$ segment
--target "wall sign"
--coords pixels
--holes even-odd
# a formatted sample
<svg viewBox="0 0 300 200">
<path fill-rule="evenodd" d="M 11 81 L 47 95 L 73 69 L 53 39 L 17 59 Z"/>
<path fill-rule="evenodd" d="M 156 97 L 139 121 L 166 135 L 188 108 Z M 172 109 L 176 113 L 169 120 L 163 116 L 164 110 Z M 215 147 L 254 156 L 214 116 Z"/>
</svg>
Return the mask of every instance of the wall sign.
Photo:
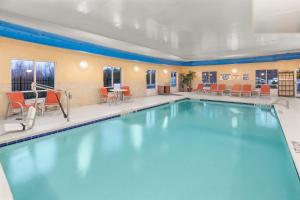
<svg viewBox="0 0 300 200">
<path fill-rule="evenodd" d="M 222 73 L 220 79 L 224 81 L 232 79 L 231 78 L 231 74 L 229 73 L 224 73 L 223 75 Z"/>
<path fill-rule="evenodd" d="M 247 73 L 248 74 L 243 74 L 243 80 L 249 80 L 249 74 Z"/>
</svg>

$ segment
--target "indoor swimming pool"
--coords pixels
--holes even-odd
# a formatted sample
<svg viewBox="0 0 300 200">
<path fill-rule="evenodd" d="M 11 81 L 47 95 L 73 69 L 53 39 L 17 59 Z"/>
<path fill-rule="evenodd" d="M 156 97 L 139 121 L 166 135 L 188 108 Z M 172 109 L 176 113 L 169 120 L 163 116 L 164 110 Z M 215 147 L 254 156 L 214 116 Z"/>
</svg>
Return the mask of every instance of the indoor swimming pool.
<svg viewBox="0 0 300 200">
<path fill-rule="evenodd" d="M 200 200 L 298 200 L 300 196 L 300 182 L 275 111 L 262 109 L 251 105 L 190 100 L 186 100 L 172 103 L 69 130 L 56 134 L 0 148 L 0 160 L 5 172 L 15 200 L 81 200 L 85 199 L 126 200 Z"/>
</svg>

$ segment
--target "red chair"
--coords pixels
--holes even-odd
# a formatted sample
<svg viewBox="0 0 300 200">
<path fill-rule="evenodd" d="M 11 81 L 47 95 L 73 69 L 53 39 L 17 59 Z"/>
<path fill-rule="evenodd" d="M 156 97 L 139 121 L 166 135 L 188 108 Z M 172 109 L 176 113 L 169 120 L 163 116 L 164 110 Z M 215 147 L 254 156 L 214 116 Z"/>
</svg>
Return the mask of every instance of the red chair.
<svg viewBox="0 0 300 200">
<path fill-rule="evenodd" d="M 204 91 L 207 93 L 211 93 L 216 92 L 218 88 L 217 89 L 217 84 L 213 83 L 215 84 L 211 84 L 209 89 Z"/>
<path fill-rule="evenodd" d="M 204 85 L 201 83 L 200 82 L 197 86 L 197 88 L 192 91 L 196 92 L 204 92 Z"/>
<path fill-rule="evenodd" d="M 261 84 L 260 92 L 260 96 L 265 95 L 270 96 L 270 86 L 266 84 L 262 85 Z"/>
<path fill-rule="evenodd" d="M 223 94 L 226 89 L 226 84 L 219 84 L 218 87 L 217 91 L 216 89 L 215 92 L 219 94 Z"/>
<path fill-rule="evenodd" d="M 48 90 L 47 93 L 45 100 L 44 106 L 45 110 L 45 111 L 49 108 L 55 108 L 55 109 L 59 108 L 60 104 L 61 94 L 60 92 L 52 91 L 53 90 Z"/>
<path fill-rule="evenodd" d="M 121 88 L 125 90 L 123 93 L 123 100 L 130 100 L 132 96 L 130 89 L 130 87 L 128 86 L 122 86 Z"/>
<path fill-rule="evenodd" d="M 241 91 L 242 93 L 241 88 L 242 90 L 241 84 L 234 84 L 232 89 L 231 92 L 231 97 L 233 94 L 237 94 L 235 95 L 241 96 Z"/>
<path fill-rule="evenodd" d="M 101 97 L 101 102 L 108 102 L 106 103 L 116 102 L 117 99 L 115 95 L 110 95 L 108 92 L 107 88 L 103 87 L 100 89 L 100 95 L 101 95 L 100 99 Z"/>
<path fill-rule="evenodd" d="M 252 87 L 251 84 L 246 84 L 244 85 L 243 85 L 241 94 L 244 95 L 252 96 L 251 95 L 252 91 Z"/>
<path fill-rule="evenodd" d="M 23 117 L 25 110 L 29 110 L 29 107 L 34 106 L 35 106 L 35 103 L 30 104 L 26 104 L 25 101 L 24 96 L 22 92 L 8 92 L 10 93 L 6 93 L 6 94 L 8 98 L 8 105 L 6 115 L 6 119 L 9 115 L 9 112 L 18 109 L 21 111 Z"/>
</svg>

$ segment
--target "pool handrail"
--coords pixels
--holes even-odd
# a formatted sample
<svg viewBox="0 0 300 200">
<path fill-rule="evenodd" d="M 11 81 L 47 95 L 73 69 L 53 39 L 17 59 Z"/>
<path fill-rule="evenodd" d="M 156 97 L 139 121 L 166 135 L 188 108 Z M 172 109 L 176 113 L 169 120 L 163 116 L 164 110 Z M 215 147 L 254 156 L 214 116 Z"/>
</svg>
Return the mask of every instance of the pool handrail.
<svg viewBox="0 0 300 200">
<path fill-rule="evenodd" d="M 66 113 L 63 107 L 63 106 L 59 100 L 59 98 L 57 97 L 59 105 L 64 116 L 67 120 L 69 123 L 70 119 L 70 104 L 71 96 L 70 92 L 66 90 L 56 89 L 53 87 L 32 82 L 32 83 L 31 87 L 33 92 L 35 92 L 36 103 L 37 105 L 38 96 L 38 92 L 40 92 L 41 91 L 37 89 L 42 89 L 46 91 L 50 91 L 59 92 L 63 93 L 66 97 L 67 99 L 67 111 Z"/>
<path fill-rule="evenodd" d="M 285 98 L 279 98 L 275 100 L 271 103 L 271 105 L 275 105 L 276 104 L 285 106 L 288 110 L 290 106 L 289 104 L 289 100 Z M 286 104 L 279 103 L 281 102 L 284 101 L 285 103 Z"/>
</svg>

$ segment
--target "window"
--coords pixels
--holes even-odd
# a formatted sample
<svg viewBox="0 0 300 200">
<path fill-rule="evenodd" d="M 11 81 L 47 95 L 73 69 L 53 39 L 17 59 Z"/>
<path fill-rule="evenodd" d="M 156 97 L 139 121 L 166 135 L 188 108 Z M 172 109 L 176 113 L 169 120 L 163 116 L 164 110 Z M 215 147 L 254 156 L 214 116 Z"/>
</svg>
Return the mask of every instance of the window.
<svg viewBox="0 0 300 200">
<path fill-rule="evenodd" d="M 152 89 L 156 87 L 156 71 L 154 70 L 147 70 L 146 78 L 147 88 L 148 89 Z"/>
<path fill-rule="evenodd" d="M 171 87 L 176 87 L 177 85 L 177 72 L 171 72 Z"/>
<path fill-rule="evenodd" d="M 54 83 L 55 65 L 53 62 L 38 62 L 22 60 L 12 60 L 11 65 L 11 77 L 12 91 L 31 91 L 31 86 L 32 82 L 34 82 L 48 86 L 53 87 L 54 87 Z M 24 97 L 27 99 L 30 98 L 34 98 L 35 96 L 36 95 L 31 92 L 27 92 L 29 93 L 24 93 Z M 39 97 L 45 97 L 47 93 L 43 92 L 39 92 Z"/>
<path fill-rule="evenodd" d="M 211 71 L 213 72 L 202 72 L 202 82 L 207 86 L 208 86 L 213 83 L 217 83 L 217 72 L 215 71 Z"/>
<path fill-rule="evenodd" d="M 121 84 L 121 68 L 119 67 L 104 67 L 103 74 L 104 87 L 107 87 L 112 88 L 114 84 Z"/>
<path fill-rule="evenodd" d="M 268 84 L 271 88 L 277 88 L 278 82 L 278 70 L 273 69 L 271 70 L 256 70 L 256 88 L 260 88 L 260 86 L 264 84 Z"/>
<path fill-rule="evenodd" d="M 53 62 L 36 62 L 36 83 L 48 86 L 54 88 L 55 84 L 54 81 L 55 67 Z M 46 92 L 40 92 L 39 95 L 39 97 L 46 97 Z"/>
</svg>

